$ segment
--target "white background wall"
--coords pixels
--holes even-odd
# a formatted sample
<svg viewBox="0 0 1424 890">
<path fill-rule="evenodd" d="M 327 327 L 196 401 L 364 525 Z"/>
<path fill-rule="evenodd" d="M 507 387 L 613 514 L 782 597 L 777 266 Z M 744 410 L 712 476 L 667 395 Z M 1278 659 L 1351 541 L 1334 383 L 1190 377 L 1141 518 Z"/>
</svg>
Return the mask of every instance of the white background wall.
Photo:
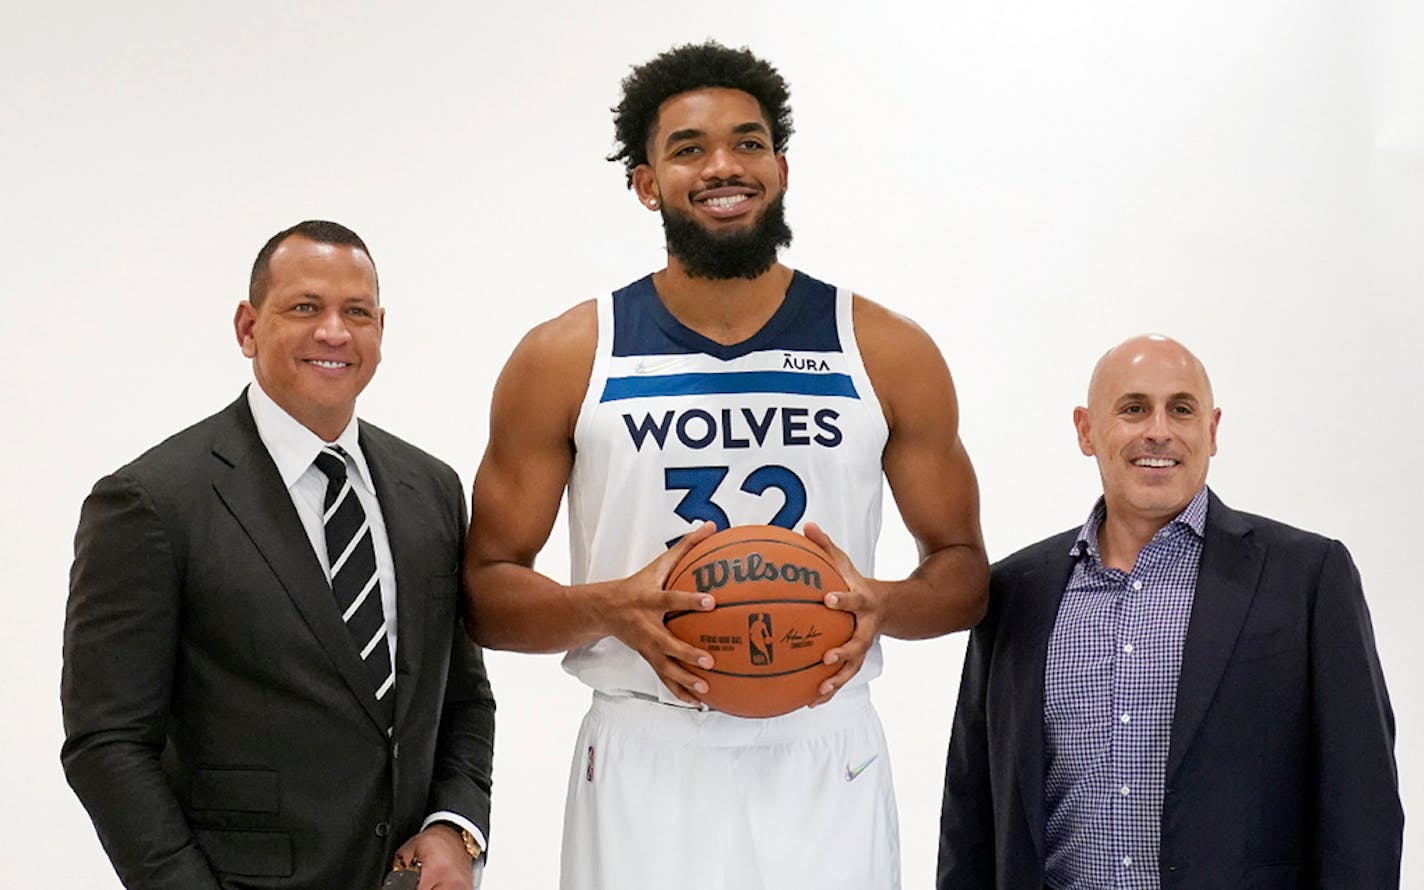
<svg viewBox="0 0 1424 890">
<path fill-rule="evenodd" d="M 60 638 L 71 542 L 80 502 L 94 479 L 232 399 L 250 376 L 229 327 L 254 252 L 272 232 L 306 217 L 336 218 L 367 238 L 381 271 L 388 322 L 385 364 L 361 402 L 361 414 L 445 457 L 469 484 L 486 438 L 488 392 L 516 339 L 534 323 L 662 264 L 660 230 L 602 158 L 612 147 L 610 112 L 627 68 L 674 44 L 709 37 L 752 48 L 778 65 L 793 86 L 789 262 L 913 316 L 938 340 L 958 380 L 965 438 L 979 473 L 991 558 L 1081 521 L 1098 489 L 1094 465 L 1077 453 L 1069 420 L 1097 354 L 1133 332 L 1163 330 L 1195 348 L 1210 370 L 1224 414 L 1211 482 L 1228 503 L 1339 537 L 1351 547 L 1365 580 L 1399 725 L 1398 751 L 1406 808 L 1423 800 L 1417 551 L 1424 481 L 1419 416 L 1424 378 L 1417 340 L 1424 308 L 1424 7 L 1406 0 L 874 4 L 863 2 L 674 4 L 619 0 L 602 3 L 10 3 L 0 12 L 0 299 L 4 491 L 3 789 L 0 858 L 15 883 L 104 889 L 118 885 L 58 766 Z M 487 888 L 553 887 L 566 765 L 586 694 L 550 657 L 493 653 L 488 660 L 500 703 L 493 858 Z M 895 754 L 907 889 L 931 885 L 944 751 L 965 640 L 888 645 L 888 667 L 875 692 Z M 904 529 L 891 522 L 879 548 L 882 575 L 907 573 L 914 553 Z M 562 527 L 539 565 L 557 578 L 568 571 Z M 1418 855 L 1405 857 L 1405 886 L 1424 884 Z"/>
</svg>

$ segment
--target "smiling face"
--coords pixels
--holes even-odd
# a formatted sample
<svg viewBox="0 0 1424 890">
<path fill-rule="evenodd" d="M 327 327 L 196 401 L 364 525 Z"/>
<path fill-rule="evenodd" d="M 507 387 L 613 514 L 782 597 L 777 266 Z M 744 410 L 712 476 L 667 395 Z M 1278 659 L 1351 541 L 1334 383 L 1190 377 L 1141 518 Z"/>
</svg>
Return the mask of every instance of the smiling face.
<svg viewBox="0 0 1424 890">
<path fill-rule="evenodd" d="M 775 207 L 787 184 L 786 158 L 774 151 L 770 127 L 756 98 L 739 90 L 718 87 L 699 89 L 675 95 L 662 103 L 647 149 L 649 162 L 634 169 L 633 183 L 640 200 L 651 208 L 660 208 L 668 216 L 695 226 L 712 238 L 733 240 L 755 230 L 771 208 Z"/>
<path fill-rule="evenodd" d="M 319 243 L 296 234 L 281 242 L 271 256 L 266 294 L 257 307 L 245 299 L 238 307 L 233 325 L 244 355 L 252 359 L 256 381 L 272 399 L 298 421 L 326 441 L 333 441 L 352 419 L 356 398 L 373 376 L 381 357 L 384 310 L 379 306 L 375 268 L 366 254 L 354 246 Z"/>
<path fill-rule="evenodd" d="M 1073 415 L 1081 451 L 1097 460 L 1102 481 L 1109 522 L 1160 528 L 1175 518 L 1205 484 L 1210 457 L 1216 454 L 1216 433 L 1221 411 L 1214 406 L 1210 383 L 1200 362 L 1180 344 L 1159 335 L 1131 339 L 1110 351 L 1097 363 L 1089 390 L 1088 406 L 1076 408 Z"/>
</svg>

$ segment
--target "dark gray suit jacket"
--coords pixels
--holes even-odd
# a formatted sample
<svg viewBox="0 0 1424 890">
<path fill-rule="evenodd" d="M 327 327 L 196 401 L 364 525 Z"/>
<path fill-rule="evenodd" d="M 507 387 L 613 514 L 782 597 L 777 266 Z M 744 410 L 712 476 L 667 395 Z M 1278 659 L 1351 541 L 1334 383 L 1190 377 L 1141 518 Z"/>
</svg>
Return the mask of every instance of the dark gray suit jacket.
<svg viewBox="0 0 1424 890">
<path fill-rule="evenodd" d="M 89 813 L 118 873 L 128 888 L 187 890 L 262 888 L 361 890 L 377 887 L 396 846 L 418 831 L 425 816 L 442 809 L 459 813 L 488 833 L 494 704 L 479 651 L 462 630 L 460 573 L 467 515 L 460 481 L 450 467 L 373 426 L 361 423 L 359 435 L 385 519 L 398 584 L 395 725 L 390 737 L 310 541 L 255 426 L 245 394 L 225 410 L 164 442 L 96 485 L 83 507 L 76 540 L 65 631 L 62 700 L 66 737 L 61 756 L 67 777 Z"/>
<path fill-rule="evenodd" d="M 1226 507 L 1212 494 L 1208 509 L 1203 552 L 1178 683 L 1161 822 L 1160 876 L 1163 889 L 1258 890 L 1289 888 L 1384 890 L 1398 886 L 1403 823 L 1393 751 L 1394 723 L 1358 573 L 1343 544 Z M 993 567 L 989 613 L 970 637 L 949 750 L 942 815 L 938 878 L 939 889 L 1043 890 L 1045 851 L 1044 677 L 1049 639 L 1073 565 L 1074 529 L 1018 552 Z"/>
</svg>

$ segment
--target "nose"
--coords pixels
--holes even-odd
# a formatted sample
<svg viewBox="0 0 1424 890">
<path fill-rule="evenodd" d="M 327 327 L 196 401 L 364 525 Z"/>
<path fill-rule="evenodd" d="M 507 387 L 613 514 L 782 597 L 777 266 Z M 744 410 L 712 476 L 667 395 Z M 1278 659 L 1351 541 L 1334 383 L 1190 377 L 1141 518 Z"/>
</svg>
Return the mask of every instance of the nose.
<svg viewBox="0 0 1424 890">
<path fill-rule="evenodd" d="M 1149 440 L 1159 442 L 1169 441 L 1172 437 L 1166 412 L 1162 410 L 1155 410 L 1149 420 L 1146 431 L 1146 435 Z"/>
<path fill-rule="evenodd" d="M 741 174 L 743 169 L 740 159 L 730 146 L 719 146 L 708 152 L 702 171 L 702 179 L 713 180 L 724 180 L 737 178 Z"/>
<path fill-rule="evenodd" d="M 314 335 L 317 340 L 328 345 L 342 345 L 351 339 L 351 334 L 347 327 L 345 318 L 338 307 L 334 307 L 322 315 Z"/>
</svg>

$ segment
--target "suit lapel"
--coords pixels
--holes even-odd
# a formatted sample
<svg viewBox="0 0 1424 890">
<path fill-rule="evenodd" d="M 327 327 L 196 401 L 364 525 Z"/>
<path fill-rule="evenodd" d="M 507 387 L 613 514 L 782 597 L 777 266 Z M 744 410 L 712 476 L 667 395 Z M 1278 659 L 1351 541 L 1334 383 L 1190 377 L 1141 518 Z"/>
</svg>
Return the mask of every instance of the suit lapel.
<svg viewBox="0 0 1424 890">
<path fill-rule="evenodd" d="M 380 727 L 385 728 L 369 677 L 335 606 L 331 589 L 296 510 L 276 468 L 258 434 L 244 393 L 224 414 L 230 423 L 216 436 L 212 455 L 231 469 L 217 477 L 212 486 L 272 570 L 316 640 L 370 716 Z"/>
<path fill-rule="evenodd" d="M 1264 550 L 1249 539 L 1249 523 L 1210 493 L 1201 561 L 1179 675 L 1168 760 L 1165 774 L 1168 788 L 1210 705 L 1252 603 L 1264 561 Z"/>
<path fill-rule="evenodd" d="M 1049 642 L 1063 596 L 1075 562 L 1069 553 L 1075 532 L 1049 541 L 1050 554 L 1023 583 L 1026 594 L 1020 601 L 1020 613 L 1004 616 L 1005 621 L 1015 623 L 1026 638 L 1014 649 L 1027 655 L 1013 661 L 1014 693 L 1010 700 L 1021 703 L 1026 708 L 1018 723 L 1024 730 L 1015 734 L 1020 794 L 1031 836 L 1040 860 L 1045 854 L 1044 770 L 1046 747 L 1044 724 L 1045 675 Z"/>
<path fill-rule="evenodd" d="M 368 433 L 368 428 L 362 424 L 360 442 L 370 468 L 390 547 L 396 577 L 397 617 L 395 726 L 399 726 L 409 709 L 414 690 L 408 687 L 418 676 L 425 643 L 426 593 L 431 567 L 426 555 L 429 551 L 427 543 L 436 532 L 425 523 L 431 505 L 420 503 L 418 492 L 406 476 L 404 467 L 382 438 Z"/>
</svg>

